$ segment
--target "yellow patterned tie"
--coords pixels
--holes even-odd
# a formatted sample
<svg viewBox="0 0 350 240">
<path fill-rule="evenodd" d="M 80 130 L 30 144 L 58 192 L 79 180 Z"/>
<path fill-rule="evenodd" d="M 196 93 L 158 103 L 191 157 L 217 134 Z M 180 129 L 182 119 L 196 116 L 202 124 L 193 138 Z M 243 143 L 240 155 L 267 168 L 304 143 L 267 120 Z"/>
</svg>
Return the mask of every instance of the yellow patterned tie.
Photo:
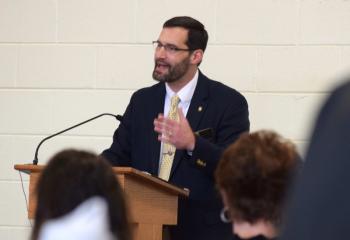
<svg viewBox="0 0 350 240">
<path fill-rule="evenodd" d="M 162 156 L 162 160 L 159 173 L 159 177 L 163 179 L 164 180 L 168 181 L 174 157 L 176 149 L 174 145 L 168 143 L 164 143 L 163 145 Z M 173 120 L 179 121 L 178 108 L 178 104 L 180 100 L 178 96 L 174 95 L 171 99 L 171 104 L 169 112 L 168 117 L 169 118 Z"/>
</svg>

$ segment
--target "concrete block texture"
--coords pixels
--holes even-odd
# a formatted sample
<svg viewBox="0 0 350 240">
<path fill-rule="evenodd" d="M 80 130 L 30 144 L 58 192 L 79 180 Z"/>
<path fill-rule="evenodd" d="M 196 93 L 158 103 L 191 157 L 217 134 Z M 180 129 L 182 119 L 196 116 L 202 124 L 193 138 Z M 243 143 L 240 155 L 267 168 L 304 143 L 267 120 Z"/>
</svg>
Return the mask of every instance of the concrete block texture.
<svg viewBox="0 0 350 240">
<path fill-rule="evenodd" d="M 52 114 L 51 101 L 50 93 L 46 92 L 36 91 L 10 90 L 0 90 L 0 109 L 2 116 L 0 119 L 0 134 L 37 134 L 49 132 L 50 130 Z"/>
<path fill-rule="evenodd" d="M 253 131 L 261 129 L 270 129 L 278 132 L 286 137 L 296 141 L 304 141 L 309 139 L 310 130 L 312 130 L 314 119 L 318 113 L 318 110 L 320 106 L 327 94 L 288 94 L 262 93 L 258 94 L 250 93 L 246 95 L 249 105 L 249 111 L 251 123 L 251 130 Z"/>
<path fill-rule="evenodd" d="M 296 42 L 297 32 L 298 20 L 297 22 L 298 5 L 296 0 L 285 0 L 281 1 L 271 0 L 238 0 L 232 1 L 222 0 L 218 0 L 216 34 L 217 38 L 216 41 L 220 43 L 251 44 L 291 44 Z"/>
<path fill-rule="evenodd" d="M 27 205 L 22 188 L 22 185 L 19 176 L 17 181 L 0 181 L 0 192 L 5 193 L 0 200 L 0 213 L 2 217 L 0 219 L 0 226 L 16 227 L 23 227 L 30 226 L 30 222 L 27 217 Z M 26 180 L 23 184 L 23 188 L 25 192 L 28 198 L 28 190 L 29 184 Z"/>
<path fill-rule="evenodd" d="M 96 74 L 96 47 L 92 46 L 78 45 L 58 45 L 54 44 L 42 45 L 33 44 L 20 46 L 19 53 L 19 70 L 17 86 L 23 88 L 92 88 L 95 86 Z"/>
<path fill-rule="evenodd" d="M 26 208 L 19 173 L 12 169 L 14 164 L 32 162 L 37 144 L 47 136 L 102 113 L 123 114 L 133 92 L 138 89 L 155 83 L 151 76 L 154 66 L 154 53 L 151 42 L 157 39 L 165 21 L 173 16 L 189 15 L 203 22 L 209 34 L 209 43 L 200 68 L 203 73 L 212 78 L 240 91 L 248 100 L 252 131 L 263 129 L 272 129 L 295 142 L 300 153 L 304 153 L 308 147 L 309 136 L 320 107 L 333 88 L 350 77 L 350 1 L 340 0 L 169 0 L 29 0 L 0 0 L 0 190 L 2 194 L 0 201 L 0 239 L 22 240 L 28 238 L 31 229 L 26 214 Z M 39 153 L 39 162 L 45 164 L 52 155 L 65 148 L 81 148 L 99 153 L 111 144 L 113 132 L 120 123 L 111 117 L 104 117 L 43 143 Z M 28 176 L 22 175 L 25 191 L 28 191 Z"/>
<path fill-rule="evenodd" d="M 257 87 L 258 91 L 293 92 L 325 92 L 332 88 L 338 83 L 339 75 L 341 71 L 341 48 L 336 46 L 305 46 L 281 47 L 276 46 L 272 47 L 260 47 L 258 50 L 258 54 Z"/>
<path fill-rule="evenodd" d="M 133 34 L 134 24 L 135 0 L 124 1 L 120 0 L 57 0 L 57 34 L 58 42 L 105 42 L 109 43 L 124 42 L 131 42 L 134 38 Z"/>
<path fill-rule="evenodd" d="M 22 240 L 29 239 L 30 231 L 31 231 L 31 227 L 16 227 L 0 226 L 0 238 L 3 240 L 7 240 L 20 239 Z"/>
<path fill-rule="evenodd" d="M 38 158 L 39 164 L 46 164 L 53 155 L 58 152 L 62 150 L 71 148 L 84 150 L 93 152 L 97 154 L 101 153 L 105 149 L 109 147 L 112 142 L 112 136 L 108 137 L 81 136 L 82 137 L 74 136 L 66 136 L 57 136 L 56 138 L 52 138 L 42 144 L 39 150 L 38 154 Z M 25 143 L 30 144 L 29 139 L 21 138 L 23 139 L 19 139 Z M 35 148 L 38 142 L 35 142 Z M 44 137 L 43 136 L 40 140 Z"/>
<path fill-rule="evenodd" d="M 56 33 L 56 0 L 35 0 L 31 1 L 21 0 L 0 0 L 0 42 L 15 42 L 19 43 L 26 42 L 51 42 L 55 41 Z"/>
<path fill-rule="evenodd" d="M 15 87 L 16 79 L 17 79 L 18 59 L 18 46 L 14 45 L 3 44 L 5 45 L 0 45 L 0 64 L 1 68 L 0 75 L 0 88 L 6 87 L 11 88 Z"/>
<path fill-rule="evenodd" d="M 231 46 L 209 45 L 204 55 L 204 59 L 200 67 L 203 71 L 208 77 L 213 79 L 224 83 L 240 91 L 256 91 L 256 82 L 257 60 L 257 48 L 248 46 Z"/>
<path fill-rule="evenodd" d="M 1 178 L 4 179 L 8 179 L 10 178 L 13 167 L 13 152 L 11 148 L 12 148 L 12 140 L 11 142 L 12 137 L 4 136 L 0 136 L 0 143 L 1 141 L 0 150 L 0 159 L 1 157 L 2 161 L 0 161 L 0 169 L 4 169 L 3 170 L 1 173 Z"/>
<path fill-rule="evenodd" d="M 343 76 L 345 78 L 350 75 L 350 47 L 348 46 L 346 47 L 342 47 L 341 62 L 341 69 L 339 74 Z"/>
<path fill-rule="evenodd" d="M 300 43 L 305 44 L 349 44 L 350 40 L 350 2 L 345 0 L 300 0 Z"/>
<path fill-rule="evenodd" d="M 55 109 L 52 114 L 53 123 L 51 133 L 53 133 L 69 127 L 103 113 L 111 113 L 116 115 L 118 114 L 122 115 L 128 103 L 133 91 L 120 91 L 101 91 L 97 92 L 91 91 L 69 91 L 63 92 L 57 91 L 53 93 L 54 98 L 52 107 Z M 109 116 L 105 116 L 88 123 L 80 127 L 67 132 L 68 135 L 112 136 L 114 130 L 120 123 L 114 118 Z"/>
<path fill-rule="evenodd" d="M 152 44 L 150 42 L 143 45 L 129 45 L 107 46 L 102 46 L 98 48 L 97 63 L 97 76 L 96 87 L 98 88 L 113 89 L 136 89 L 154 84 L 155 83 L 152 79 L 152 73 L 154 66 L 154 53 Z"/>
<path fill-rule="evenodd" d="M 179 0 L 175 2 L 170 0 L 155 0 L 151 1 L 145 0 L 137 0 L 136 19 L 136 38 L 137 42 L 148 43 L 157 39 L 162 28 L 162 24 L 171 17 L 178 16 L 190 16 L 199 20 L 204 24 L 209 33 L 209 41 L 211 42 L 215 37 L 216 14 L 217 0 L 194 0 L 190 1 L 184 0 Z"/>
</svg>

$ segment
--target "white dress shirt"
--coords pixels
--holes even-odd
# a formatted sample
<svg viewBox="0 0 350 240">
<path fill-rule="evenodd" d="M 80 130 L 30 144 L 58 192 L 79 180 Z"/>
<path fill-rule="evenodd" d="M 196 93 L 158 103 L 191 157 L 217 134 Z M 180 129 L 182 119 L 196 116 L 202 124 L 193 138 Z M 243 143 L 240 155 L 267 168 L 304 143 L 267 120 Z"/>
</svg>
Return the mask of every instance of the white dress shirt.
<svg viewBox="0 0 350 240">
<path fill-rule="evenodd" d="M 168 85 L 168 83 L 166 83 L 166 91 L 164 107 L 164 116 L 167 116 L 169 112 L 171 103 L 171 99 L 174 95 L 177 94 L 180 99 L 179 105 L 177 106 L 183 110 L 181 111 L 185 114 L 183 115 L 186 116 L 196 87 L 198 80 L 198 74 L 199 76 L 198 70 L 197 70 L 192 80 L 191 80 L 182 88 L 176 93 L 175 92 L 171 90 L 171 89 Z M 161 166 L 162 156 L 163 142 L 162 144 L 161 142 L 159 167 Z"/>
</svg>

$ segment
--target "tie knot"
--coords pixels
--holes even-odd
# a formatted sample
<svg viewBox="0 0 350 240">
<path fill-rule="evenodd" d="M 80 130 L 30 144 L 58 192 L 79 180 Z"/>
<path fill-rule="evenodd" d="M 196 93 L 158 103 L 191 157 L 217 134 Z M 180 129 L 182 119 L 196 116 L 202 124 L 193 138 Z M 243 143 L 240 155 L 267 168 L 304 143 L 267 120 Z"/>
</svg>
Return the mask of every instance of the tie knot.
<svg viewBox="0 0 350 240">
<path fill-rule="evenodd" d="M 173 107 L 177 107 L 178 104 L 180 100 L 180 98 L 175 94 L 171 99 L 171 106 Z"/>
</svg>

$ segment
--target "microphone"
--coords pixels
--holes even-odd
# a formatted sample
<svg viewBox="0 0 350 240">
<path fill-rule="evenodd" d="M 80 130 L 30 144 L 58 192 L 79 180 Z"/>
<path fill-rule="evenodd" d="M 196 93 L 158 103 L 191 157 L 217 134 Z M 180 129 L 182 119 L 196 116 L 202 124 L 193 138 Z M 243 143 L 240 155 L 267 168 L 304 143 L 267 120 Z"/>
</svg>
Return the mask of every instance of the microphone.
<svg viewBox="0 0 350 240">
<path fill-rule="evenodd" d="M 34 158 L 33 163 L 35 165 L 39 164 L 38 163 L 38 152 L 41 145 L 47 140 L 61 134 L 77 127 L 94 120 L 103 116 L 110 116 L 115 117 L 120 123 L 124 117 L 120 115 L 116 115 L 109 113 L 103 113 L 94 117 L 79 123 L 73 126 L 63 130 L 51 135 L 41 140 L 36 149 Z"/>
</svg>

